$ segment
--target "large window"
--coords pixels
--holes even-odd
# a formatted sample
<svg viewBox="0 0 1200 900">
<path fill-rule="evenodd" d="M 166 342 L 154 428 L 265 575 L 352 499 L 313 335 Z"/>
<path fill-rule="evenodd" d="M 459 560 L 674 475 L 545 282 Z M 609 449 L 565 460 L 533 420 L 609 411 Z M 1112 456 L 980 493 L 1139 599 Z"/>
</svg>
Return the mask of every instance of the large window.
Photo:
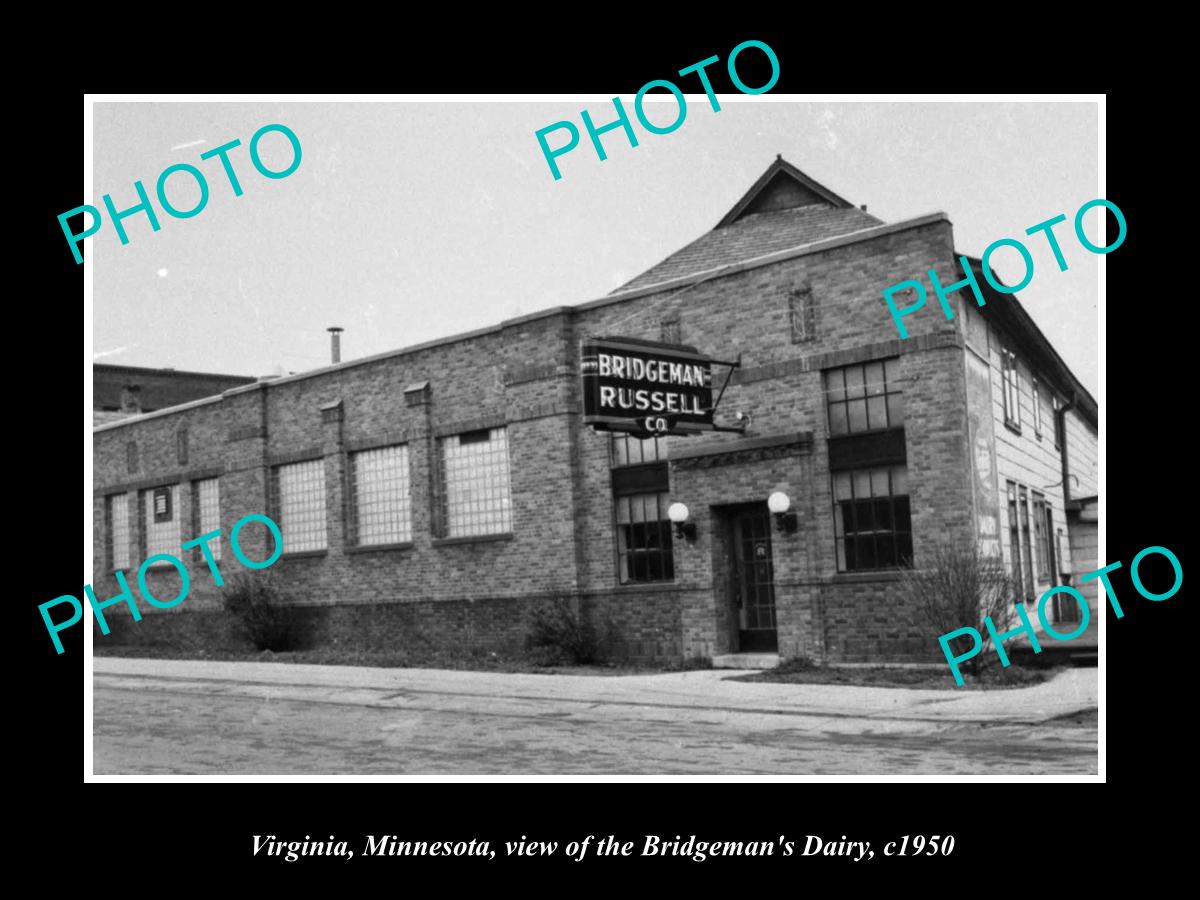
<svg viewBox="0 0 1200 900">
<path fill-rule="evenodd" d="M 616 508 L 618 564 L 621 583 L 670 581 L 674 578 L 671 524 L 666 516 L 670 498 L 667 492 L 655 494 L 638 494 L 615 498 Z"/>
<path fill-rule="evenodd" d="M 195 511 L 195 537 L 220 529 L 219 478 L 209 478 L 193 482 L 193 507 Z M 222 538 L 217 538 L 206 543 L 215 560 L 221 560 Z"/>
<path fill-rule="evenodd" d="M 1037 549 L 1037 573 L 1039 581 L 1048 581 L 1052 578 L 1053 561 L 1051 547 L 1052 521 L 1051 512 L 1043 495 L 1037 492 L 1033 492 L 1033 518 L 1035 542 Z"/>
<path fill-rule="evenodd" d="M 1004 395 L 1004 412 L 1006 425 L 1019 429 L 1021 421 L 1020 416 L 1019 391 L 1019 377 L 1015 353 L 1007 348 L 1001 348 Z"/>
<path fill-rule="evenodd" d="M 897 465 L 833 473 L 834 519 L 838 569 L 844 572 L 911 566 L 913 556 L 906 466 Z"/>
<path fill-rule="evenodd" d="M 899 377 L 899 358 L 827 370 L 825 374 L 825 385 L 828 407 L 830 435 L 837 435 L 899 427 L 904 423 L 904 409 Z"/>
<path fill-rule="evenodd" d="M 1010 545 L 1012 556 L 1013 576 L 1022 597 L 1029 599 L 1036 596 L 1031 529 L 1029 489 L 1010 480 L 1007 484 Z"/>
<path fill-rule="evenodd" d="M 323 458 L 309 461 L 278 466 L 275 470 L 275 492 L 277 521 L 283 537 L 283 552 L 288 553 L 323 550 L 327 548 L 325 465 Z"/>
<path fill-rule="evenodd" d="M 125 569 L 130 566 L 129 497 L 127 493 L 106 496 L 107 546 L 109 566 L 112 570 Z"/>
<path fill-rule="evenodd" d="M 167 554 L 178 557 L 181 551 L 181 534 L 178 504 L 178 485 L 166 485 L 142 491 L 143 502 L 144 548 L 145 558 L 158 554 Z M 155 565 L 171 565 L 165 561 L 161 561 Z"/>
<path fill-rule="evenodd" d="M 358 545 L 405 543 L 411 541 L 412 533 L 407 446 L 397 445 L 351 454 L 356 539 Z"/>
<path fill-rule="evenodd" d="M 454 435 L 441 439 L 443 480 L 443 510 L 446 536 L 457 537 L 508 533 L 512 531 L 512 510 L 508 448 L 506 428 L 500 427 Z"/>
<path fill-rule="evenodd" d="M 666 440 L 653 437 L 642 439 L 625 434 L 614 434 L 612 438 L 612 478 L 614 498 L 618 576 L 621 584 L 670 581 L 674 579 L 672 528 L 667 516 L 669 479 Z"/>
</svg>

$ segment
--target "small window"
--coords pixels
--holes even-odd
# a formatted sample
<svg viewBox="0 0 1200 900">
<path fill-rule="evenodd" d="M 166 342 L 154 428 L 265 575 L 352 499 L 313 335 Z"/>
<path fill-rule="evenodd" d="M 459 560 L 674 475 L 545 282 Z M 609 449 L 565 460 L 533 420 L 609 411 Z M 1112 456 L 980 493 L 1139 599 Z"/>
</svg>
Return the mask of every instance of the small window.
<svg viewBox="0 0 1200 900">
<path fill-rule="evenodd" d="M 325 464 L 323 458 L 275 467 L 275 504 L 276 520 L 280 528 L 283 540 L 283 552 L 288 553 L 325 550 L 327 546 Z"/>
<path fill-rule="evenodd" d="M 1042 438 L 1042 412 L 1038 379 L 1034 377 L 1031 379 L 1035 437 L 1039 442 Z"/>
<path fill-rule="evenodd" d="M 913 555 L 906 466 L 890 466 L 833 473 L 834 525 L 838 571 L 848 572 L 912 566 Z"/>
<path fill-rule="evenodd" d="M 789 295 L 789 308 L 791 327 L 791 337 L 792 343 L 801 343 L 814 340 L 816 336 L 815 331 L 815 312 L 811 288 L 805 288 L 793 291 Z"/>
<path fill-rule="evenodd" d="M 441 438 L 442 478 L 442 509 L 446 536 L 459 537 L 508 533 L 512 531 L 512 509 L 508 447 L 506 427 L 498 427 Z"/>
<path fill-rule="evenodd" d="M 1019 377 L 1015 352 L 1002 347 L 1001 352 L 1002 360 L 1003 390 L 1005 423 L 1012 428 L 1019 431 L 1021 422 L 1019 400 Z"/>
<path fill-rule="evenodd" d="M 903 395 L 900 388 L 899 357 L 828 370 L 824 373 L 829 422 L 830 436 L 901 427 L 904 422 Z"/>
<path fill-rule="evenodd" d="M 357 545 L 372 545 L 410 542 L 412 538 L 412 532 L 408 457 L 407 446 L 398 445 L 351 454 L 351 474 L 353 481 L 354 515 Z"/>
</svg>

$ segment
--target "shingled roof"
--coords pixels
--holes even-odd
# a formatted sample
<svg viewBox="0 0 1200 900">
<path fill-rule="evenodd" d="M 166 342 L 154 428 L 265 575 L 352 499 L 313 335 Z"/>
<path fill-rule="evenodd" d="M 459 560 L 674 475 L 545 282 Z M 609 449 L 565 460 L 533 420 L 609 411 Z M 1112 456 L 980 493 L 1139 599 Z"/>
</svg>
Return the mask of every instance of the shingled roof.
<svg viewBox="0 0 1200 900">
<path fill-rule="evenodd" d="M 616 290 L 616 294 L 742 262 L 767 254 L 881 225 L 882 221 L 866 213 L 815 181 L 778 156 L 775 161 L 715 228 Z"/>
</svg>

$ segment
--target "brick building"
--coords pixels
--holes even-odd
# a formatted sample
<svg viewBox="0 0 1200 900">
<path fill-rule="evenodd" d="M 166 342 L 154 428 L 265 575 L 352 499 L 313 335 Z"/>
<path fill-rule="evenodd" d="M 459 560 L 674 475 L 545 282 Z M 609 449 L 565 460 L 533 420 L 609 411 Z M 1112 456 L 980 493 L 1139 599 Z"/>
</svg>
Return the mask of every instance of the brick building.
<svg viewBox="0 0 1200 900">
<path fill-rule="evenodd" d="M 132 416 L 178 405 L 193 400 L 216 395 L 230 388 L 254 382 L 255 378 L 249 377 L 175 370 L 171 368 L 150 368 L 97 363 L 92 365 L 93 387 L 93 425 L 100 425 Z"/>
<path fill-rule="evenodd" d="M 988 305 L 977 310 L 969 291 L 953 294 L 957 317 L 914 316 L 908 340 L 899 340 L 880 290 L 933 267 L 945 285 L 961 279 L 950 221 L 942 212 L 887 225 L 778 159 L 715 228 L 609 296 L 577 306 L 549 309 L 466 334 L 259 383 L 94 429 L 94 582 L 98 598 L 117 594 L 113 569 L 134 569 L 150 553 L 179 551 L 180 541 L 266 511 L 284 530 L 284 556 L 274 567 L 311 620 L 316 641 L 368 649 L 428 644 L 511 651 L 523 643 L 532 606 L 565 596 L 631 658 L 677 659 L 758 650 L 831 661 L 940 659 L 936 640 L 894 596 L 897 564 L 922 558 L 936 540 L 978 538 L 1001 550 L 1023 579 L 1027 596 L 1096 565 L 1094 533 L 1082 501 L 1096 496 L 1097 406 L 1013 297 L 994 293 L 980 274 Z M 581 423 L 580 345 L 600 335 L 691 345 L 710 359 L 739 361 L 715 416 L 745 431 L 644 439 L 597 431 Z M 141 623 L 116 623 L 108 641 L 214 644 L 231 639 L 217 589 L 199 556 L 188 556 L 193 593 L 170 612 L 147 609 Z M 170 566 L 148 571 L 148 584 L 158 597 L 176 596 L 179 576 Z M 270 537 L 256 526 L 242 533 L 248 555 L 267 557 Z M 675 534 L 666 513 L 672 501 L 687 504 L 690 537 Z M 786 530 L 767 509 L 774 491 L 790 498 Z M 226 568 L 240 569 L 222 545 Z"/>
</svg>

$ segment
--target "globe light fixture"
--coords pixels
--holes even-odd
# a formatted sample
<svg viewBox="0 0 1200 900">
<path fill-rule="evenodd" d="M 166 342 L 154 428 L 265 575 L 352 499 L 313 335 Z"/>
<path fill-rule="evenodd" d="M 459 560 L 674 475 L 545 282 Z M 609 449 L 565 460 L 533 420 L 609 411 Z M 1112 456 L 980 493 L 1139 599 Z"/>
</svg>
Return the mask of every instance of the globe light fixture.
<svg viewBox="0 0 1200 900">
<path fill-rule="evenodd" d="M 798 519 L 795 513 L 789 513 L 790 505 L 790 499 L 787 494 L 781 491 L 773 491 L 767 499 L 768 510 L 774 515 L 777 529 L 780 533 L 794 533 L 798 528 Z"/>
<path fill-rule="evenodd" d="M 674 502 L 668 507 L 667 514 L 674 527 L 674 533 L 677 538 L 684 538 L 689 541 L 695 540 L 696 534 L 696 528 L 695 524 L 687 521 L 690 512 L 687 506 L 681 502 Z"/>
</svg>

